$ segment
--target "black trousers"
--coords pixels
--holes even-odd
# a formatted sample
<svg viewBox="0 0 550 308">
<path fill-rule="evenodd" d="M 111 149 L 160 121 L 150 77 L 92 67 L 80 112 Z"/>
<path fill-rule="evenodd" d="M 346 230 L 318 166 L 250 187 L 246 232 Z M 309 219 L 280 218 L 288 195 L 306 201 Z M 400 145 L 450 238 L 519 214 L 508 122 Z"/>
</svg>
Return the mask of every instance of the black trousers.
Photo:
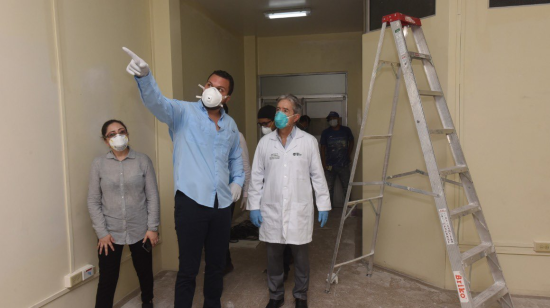
<svg viewBox="0 0 550 308">
<path fill-rule="evenodd" d="M 100 272 L 96 298 L 96 308 L 111 308 L 113 304 L 116 287 L 118 281 L 121 259 L 124 245 L 113 244 L 115 251 L 110 250 L 107 256 L 104 251 L 100 256 L 98 253 L 99 261 L 99 268 Z M 152 252 L 148 252 L 143 249 L 141 240 L 133 244 L 129 245 L 131 251 L 132 261 L 138 277 L 141 290 L 141 298 L 143 303 L 152 303 L 153 297 L 153 285 Z"/>
<path fill-rule="evenodd" d="M 229 248 L 228 248 L 226 256 L 226 266 L 233 263 L 232 262 L 230 251 Z M 230 205 L 231 211 L 231 220 L 232 222 L 233 213 L 234 215 L 235 202 L 234 202 Z M 231 223 L 230 225 L 230 233 L 231 231 Z M 230 235 L 231 237 L 231 234 Z"/>
<path fill-rule="evenodd" d="M 223 288 L 223 271 L 225 267 L 227 251 L 229 244 L 231 217 L 231 208 L 218 209 L 218 202 L 217 197 L 213 208 L 202 206 L 178 190 L 175 197 L 175 225 L 179 250 L 179 270 L 176 278 L 174 308 L 191 308 L 196 285 L 196 277 L 199 270 L 203 246 L 205 251 L 205 259 L 206 265 L 203 291 L 205 308 L 221 308 L 221 296 Z"/>
</svg>

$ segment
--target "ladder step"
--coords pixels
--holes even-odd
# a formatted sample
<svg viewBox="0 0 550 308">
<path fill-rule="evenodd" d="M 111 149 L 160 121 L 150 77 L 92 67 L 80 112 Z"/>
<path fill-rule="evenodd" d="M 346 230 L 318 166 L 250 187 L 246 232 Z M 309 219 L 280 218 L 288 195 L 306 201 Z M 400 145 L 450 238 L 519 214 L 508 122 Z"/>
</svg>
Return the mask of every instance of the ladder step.
<svg viewBox="0 0 550 308">
<path fill-rule="evenodd" d="M 476 202 L 460 207 L 456 208 L 450 211 L 450 213 L 451 219 L 455 219 L 464 216 L 480 211 L 481 209 L 478 203 Z"/>
<path fill-rule="evenodd" d="M 411 59 L 423 59 L 430 60 L 432 59 L 431 55 L 427 54 L 425 54 L 414 52 L 409 52 L 409 57 L 410 55 Z"/>
<path fill-rule="evenodd" d="M 457 165 L 459 166 L 454 166 L 446 168 L 439 170 L 441 178 L 452 174 L 467 172 L 468 171 L 468 167 L 463 165 Z"/>
<path fill-rule="evenodd" d="M 348 206 L 365 202 L 367 201 L 379 199 L 383 197 L 384 196 L 380 195 L 379 196 L 363 199 L 351 201 L 347 202 Z"/>
<path fill-rule="evenodd" d="M 464 266 L 466 266 L 470 265 L 479 260 L 485 257 L 489 254 L 495 252 L 494 247 L 491 243 L 483 243 L 463 253 L 462 254 L 462 261 Z"/>
<path fill-rule="evenodd" d="M 490 287 L 474 297 L 473 302 L 473 307 L 480 308 L 484 307 L 508 294 L 508 290 L 504 282 L 496 282 Z"/>
<path fill-rule="evenodd" d="M 376 139 L 384 139 L 389 138 L 393 135 L 389 134 L 387 135 L 373 135 L 365 136 L 364 135 L 363 140 Z"/>
<path fill-rule="evenodd" d="M 431 134 L 444 134 L 446 135 L 451 134 L 455 132 L 455 129 L 430 129 L 429 132 Z"/>
<path fill-rule="evenodd" d="M 424 90 L 418 90 L 419 95 L 424 96 L 443 96 L 443 92 L 438 91 Z"/>
</svg>

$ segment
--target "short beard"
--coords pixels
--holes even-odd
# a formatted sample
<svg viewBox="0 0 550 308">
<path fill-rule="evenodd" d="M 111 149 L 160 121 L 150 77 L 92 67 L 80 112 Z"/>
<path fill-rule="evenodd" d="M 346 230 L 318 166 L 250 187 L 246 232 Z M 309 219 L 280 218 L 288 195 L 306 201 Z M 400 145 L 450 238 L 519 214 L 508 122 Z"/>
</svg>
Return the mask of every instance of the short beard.
<svg viewBox="0 0 550 308">
<path fill-rule="evenodd" d="M 202 105 L 208 110 L 217 111 L 215 110 L 220 110 L 222 108 L 221 105 L 216 107 L 208 107 L 204 106 L 204 104 Z"/>
</svg>

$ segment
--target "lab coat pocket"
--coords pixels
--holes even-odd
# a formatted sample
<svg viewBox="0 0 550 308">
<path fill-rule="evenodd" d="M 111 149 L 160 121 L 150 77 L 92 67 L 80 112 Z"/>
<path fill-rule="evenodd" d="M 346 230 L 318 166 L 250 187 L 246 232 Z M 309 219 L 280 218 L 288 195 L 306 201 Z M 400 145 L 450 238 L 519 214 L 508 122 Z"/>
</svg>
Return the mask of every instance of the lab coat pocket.
<svg viewBox="0 0 550 308">
<path fill-rule="evenodd" d="M 263 218 L 263 222 L 260 231 L 261 235 L 261 239 L 270 242 L 277 242 L 280 238 L 282 234 L 282 213 L 280 208 L 277 204 L 273 203 L 266 203 L 261 205 L 261 213 Z"/>
<path fill-rule="evenodd" d="M 308 230 L 310 225 L 312 221 L 312 212 L 313 206 L 308 202 L 293 202 L 291 208 L 290 228 L 296 230 Z"/>
<path fill-rule="evenodd" d="M 297 201 L 301 203 L 308 203 L 312 201 L 312 195 L 311 178 L 310 178 L 308 173 L 302 172 L 297 174 L 296 181 L 297 181 L 296 186 L 298 189 L 296 190 L 297 196 Z"/>
</svg>

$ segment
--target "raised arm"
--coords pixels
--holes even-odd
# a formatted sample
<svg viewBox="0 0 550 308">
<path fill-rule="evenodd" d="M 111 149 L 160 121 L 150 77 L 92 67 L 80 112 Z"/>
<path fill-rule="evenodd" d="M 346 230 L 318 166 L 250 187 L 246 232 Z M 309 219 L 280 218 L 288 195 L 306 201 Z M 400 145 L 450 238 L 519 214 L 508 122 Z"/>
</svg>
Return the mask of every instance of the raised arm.
<svg viewBox="0 0 550 308">
<path fill-rule="evenodd" d="M 124 46 L 123 49 L 131 58 L 131 60 L 127 67 L 126 71 L 130 74 L 134 76 L 138 85 L 143 103 L 160 121 L 167 124 L 170 128 L 174 129 L 174 119 L 177 118 L 182 111 L 182 104 L 176 100 L 167 98 L 162 95 L 154 78 L 150 72 L 148 64 L 133 52 Z"/>
</svg>

